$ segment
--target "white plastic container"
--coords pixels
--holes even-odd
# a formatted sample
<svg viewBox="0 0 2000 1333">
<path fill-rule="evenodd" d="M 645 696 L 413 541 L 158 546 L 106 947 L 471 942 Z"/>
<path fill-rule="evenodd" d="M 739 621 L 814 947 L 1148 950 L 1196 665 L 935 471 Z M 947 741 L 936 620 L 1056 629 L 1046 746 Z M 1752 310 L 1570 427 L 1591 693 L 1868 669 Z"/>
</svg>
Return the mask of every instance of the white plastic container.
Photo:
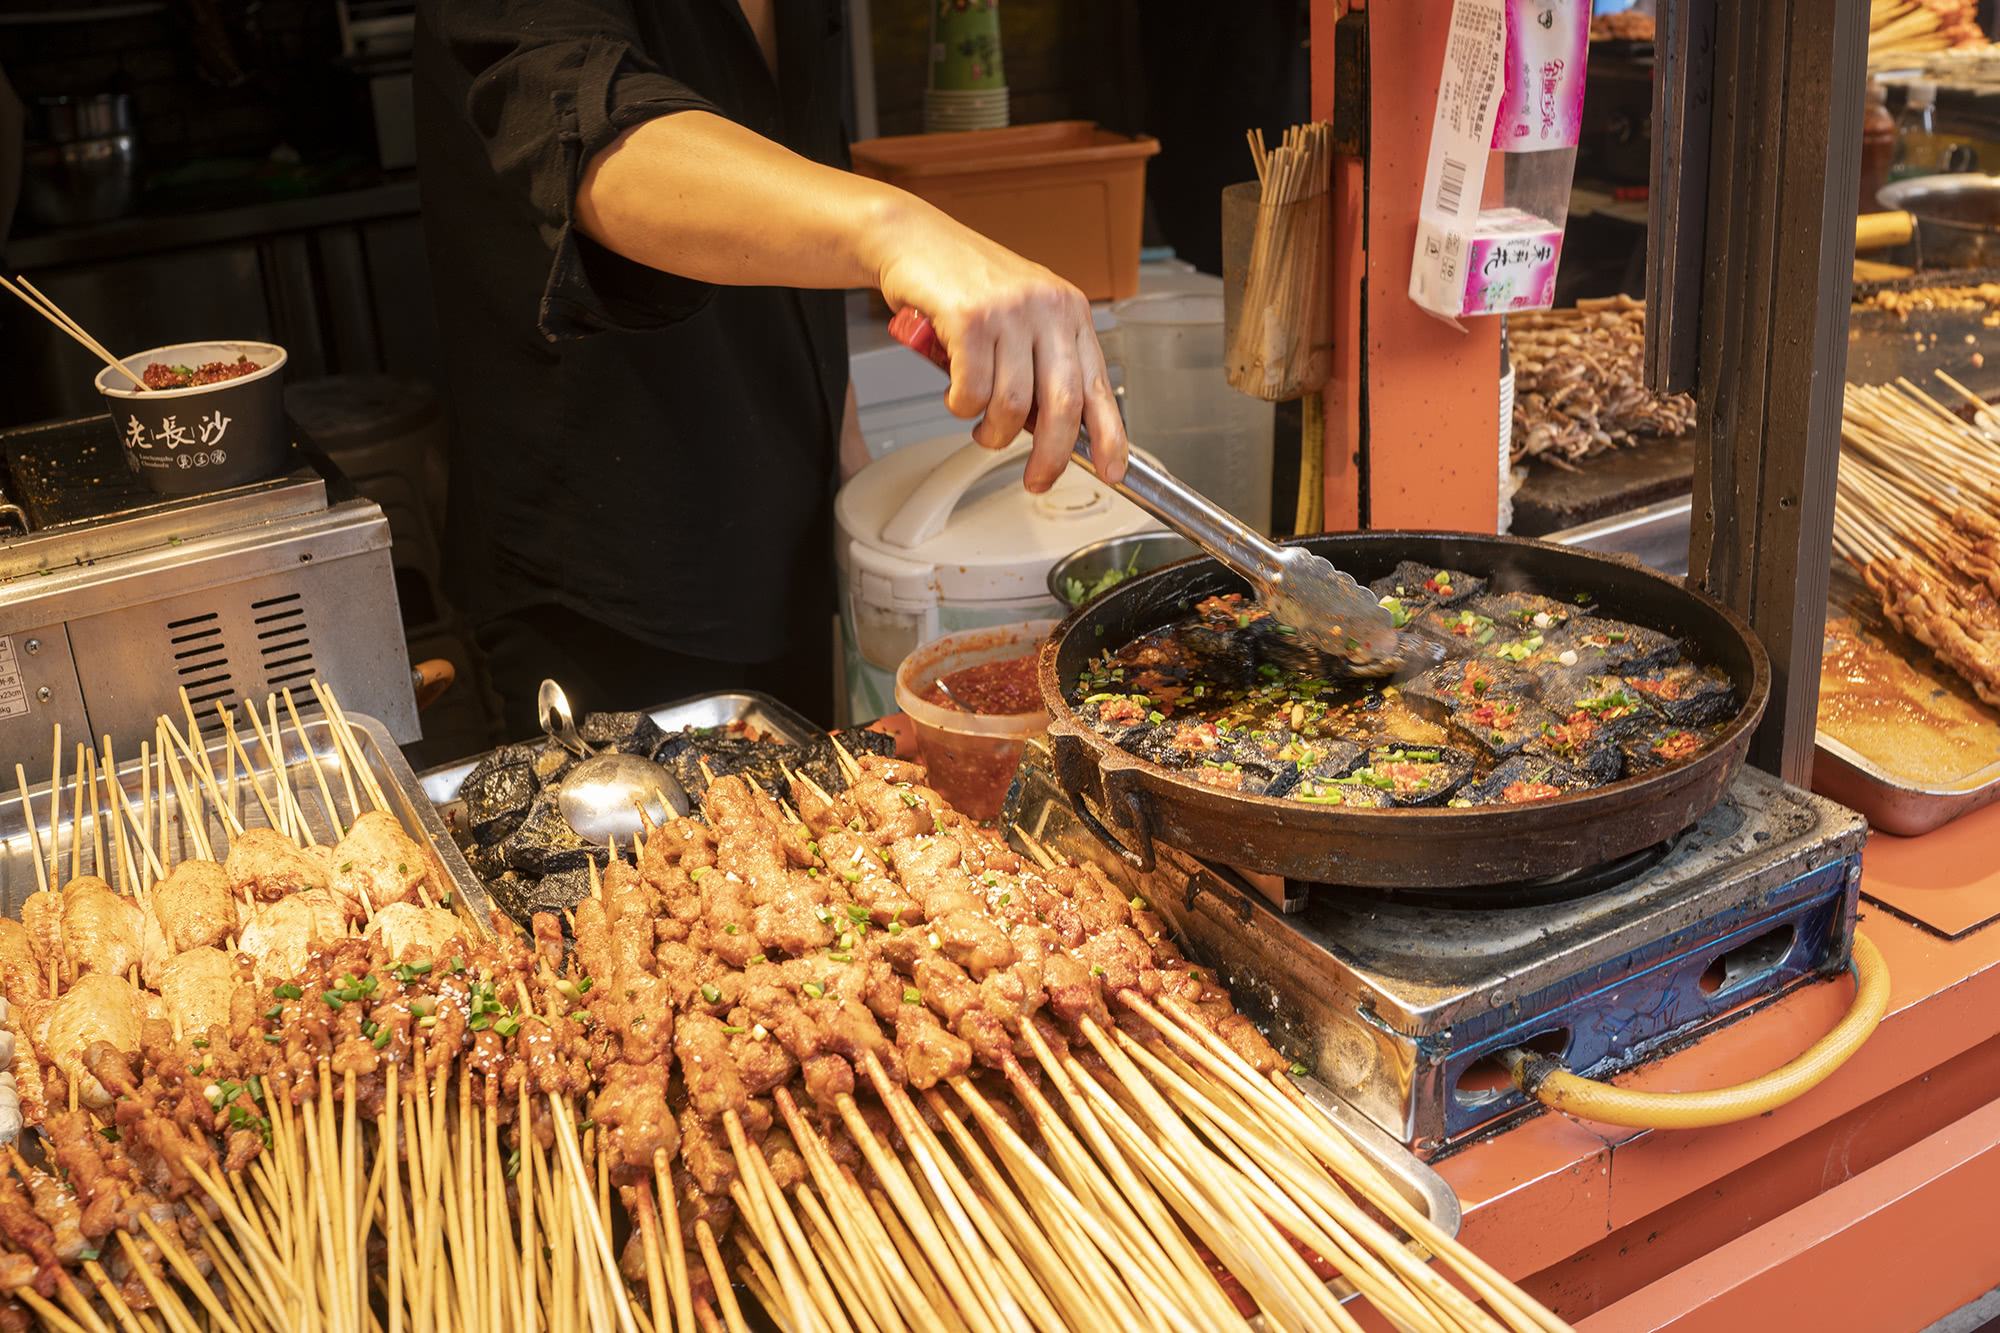
<svg viewBox="0 0 2000 1333">
<path fill-rule="evenodd" d="M 896 711 L 895 671 L 916 647 L 956 631 L 1061 617 L 1069 611 L 1048 593 L 1048 569 L 1077 548 L 1110 537 L 1158 528 L 1151 518 L 1075 467 L 1068 468 L 1049 491 L 1037 497 L 1024 491 L 1020 478 L 1029 443 L 1025 434 L 1003 451 L 987 451 L 958 434 L 909 444 L 872 462 L 841 489 L 835 507 L 847 721 L 864 721 Z"/>
<path fill-rule="evenodd" d="M 1228 384 L 1224 369 L 1224 297 L 1218 292 L 1171 292 L 1143 295 L 1112 304 L 1115 327 L 1103 340 L 1107 358 L 1123 373 L 1123 416 L 1129 437 L 1180 479 L 1263 534 L 1270 534 L 1273 460 L 1273 404 L 1238 392 Z"/>
</svg>

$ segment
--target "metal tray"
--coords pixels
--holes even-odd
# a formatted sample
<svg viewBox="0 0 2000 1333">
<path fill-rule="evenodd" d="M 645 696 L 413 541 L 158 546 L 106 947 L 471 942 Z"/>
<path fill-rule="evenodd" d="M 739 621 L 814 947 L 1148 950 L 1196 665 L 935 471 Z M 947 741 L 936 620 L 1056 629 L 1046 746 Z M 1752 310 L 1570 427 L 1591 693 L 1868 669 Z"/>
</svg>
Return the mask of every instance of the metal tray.
<svg viewBox="0 0 2000 1333">
<path fill-rule="evenodd" d="M 483 884 L 470 869 L 402 754 L 379 721 L 350 712 L 347 716 L 364 758 L 399 822 L 427 853 L 435 882 L 450 885 L 456 899 L 483 930 L 492 931 L 496 910 Z M 281 748 L 289 781 L 316 841 L 333 841 L 333 826 L 309 763 L 318 762 L 345 814 L 346 804 L 338 770 L 338 751 L 329 723 L 317 716 L 304 719 L 304 733 L 312 751 L 311 760 L 287 723 Z M 18 789 L 10 783 L 0 802 L 0 914 L 18 919 L 25 898 L 38 887 L 27 824 Z M 80 869 L 116 884 L 115 864 L 97 865 L 93 833 L 87 813 L 82 823 Z M 119 777 L 136 809 L 142 784 L 135 742 L 117 766 Z M 268 826 L 268 819 L 238 772 L 239 818 L 245 827 Z M 170 790 L 165 797 L 178 859 L 195 854 L 182 823 L 177 799 Z M 68 767 L 74 753 L 66 757 L 61 834 L 65 870 L 76 826 L 71 817 Z M 226 743 L 211 718 L 205 725 L 208 754 L 219 776 L 228 770 Z M 226 830 L 204 797 L 205 833 L 214 847 L 226 845 Z M 38 821 L 45 821 L 50 806 L 47 783 L 29 789 Z M 268 782 L 272 772 L 254 739 L 245 744 L 256 774 Z M 37 822 L 45 856 L 48 850 L 49 829 Z M 117 858 L 107 837 L 107 861 Z"/>
<path fill-rule="evenodd" d="M 1969 813 L 2000 800 L 2000 762 L 1943 785 L 1916 784 L 1891 774 L 1848 745 L 1821 731 L 1817 734 L 1812 790 L 1863 814 L 1874 829 L 1896 835 L 1917 837 Z M 1630 554 L 1663 571 L 1684 576 L 1686 570 L 1691 502 L 1681 498 L 1548 535 L 1547 540 L 1604 552 Z M 1837 570 L 1829 614 L 1856 611 L 1872 616 L 1865 604 L 1856 603 L 1851 581 L 1842 589 L 1843 571 Z"/>
<path fill-rule="evenodd" d="M 775 698 L 757 691 L 705 693 L 645 710 L 663 731 L 676 732 L 686 728 L 716 728 L 741 723 L 763 734 L 792 745 L 802 745 L 825 732 Z M 466 778 L 492 751 L 428 770 L 416 778 L 422 791 L 436 809 L 444 826 L 455 829 L 462 823 L 463 808 L 458 796 Z"/>
</svg>

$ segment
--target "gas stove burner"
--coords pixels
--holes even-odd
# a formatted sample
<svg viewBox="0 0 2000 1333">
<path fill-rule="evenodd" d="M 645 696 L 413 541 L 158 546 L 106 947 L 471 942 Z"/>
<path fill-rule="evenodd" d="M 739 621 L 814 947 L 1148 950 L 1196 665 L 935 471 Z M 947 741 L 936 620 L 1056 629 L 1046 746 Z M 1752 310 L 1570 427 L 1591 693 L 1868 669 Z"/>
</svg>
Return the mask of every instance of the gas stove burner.
<svg viewBox="0 0 2000 1333">
<path fill-rule="evenodd" d="M 1283 904 L 1269 886 L 1163 846 L 1156 870 L 1140 876 L 1102 845 L 1072 808 L 1044 748 L 1031 743 L 1003 820 L 1071 858 L 1092 861 L 1168 917 L 1194 960 L 1213 965 L 1279 1049 L 1305 1062 L 1355 1109 L 1426 1158 L 1452 1150 L 1537 1107 L 1507 1080 L 1490 1077 L 1500 1053 L 1523 1045 L 1553 1055 L 1574 1072 L 1602 1078 L 1845 965 L 1857 897 L 1865 822 L 1852 812 L 1749 768 L 1692 828 L 1640 853 L 1552 881 L 1443 891 L 1386 891 L 1285 883 Z"/>
<path fill-rule="evenodd" d="M 1597 895 L 1637 879 L 1670 856 L 1688 830 L 1684 830 L 1670 838 L 1599 865 L 1544 879 L 1496 885 L 1378 888 L 1361 889 L 1330 885 L 1294 884 L 1289 887 L 1296 893 L 1334 892 L 1342 894 L 1371 895 L 1384 900 L 1440 908 L 1472 911 L 1529 907 L 1568 902 Z"/>
</svg>

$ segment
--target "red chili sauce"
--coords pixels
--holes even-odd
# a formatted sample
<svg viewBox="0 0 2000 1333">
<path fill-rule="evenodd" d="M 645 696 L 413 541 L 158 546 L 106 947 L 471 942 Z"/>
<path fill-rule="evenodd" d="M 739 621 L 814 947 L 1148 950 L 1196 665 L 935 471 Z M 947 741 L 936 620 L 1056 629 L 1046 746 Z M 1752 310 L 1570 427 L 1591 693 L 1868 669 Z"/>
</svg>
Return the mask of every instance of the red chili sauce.
<svg viewBox="0 0 2000 1333">
<path fill-rule="evenodd" d="M 927 702 L 951 710 L 983 715 L 1012 715 L 1038 711 L 1042 705 L 1036 674 L 1037 653 L 1030 654 L 968 666 L 943 674 L 941 681 L 934 681 L 919 696 Z"/>
</svg>

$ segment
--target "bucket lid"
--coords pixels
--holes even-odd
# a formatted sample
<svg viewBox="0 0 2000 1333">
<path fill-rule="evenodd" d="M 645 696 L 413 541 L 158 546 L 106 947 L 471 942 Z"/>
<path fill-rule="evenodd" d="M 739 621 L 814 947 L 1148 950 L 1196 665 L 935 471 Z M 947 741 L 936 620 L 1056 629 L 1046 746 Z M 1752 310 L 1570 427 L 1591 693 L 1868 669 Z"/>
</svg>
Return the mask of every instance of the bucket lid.
<svg viewBox="0 0 2000 1333">
<path fill-rule="evenodd" d="M 890 581 L 869 600 L 891 600 L 904 605 L 995 600 L 1046 595 L 1046 572 L 1057 560 L 1088 543 L 1156 526 L 1147 515 L 1080 469 L 1069 467 L 1044 495 L 1030 495 L 1020 484 L 1021 466 L 1028 454 L 1030 437 L 1024 433 L 1002 451 L 986 450 L 961 434 L 913 443 L 872 462 L 840 489 L 835 504 L 843 560 Z"/>
</svg>

